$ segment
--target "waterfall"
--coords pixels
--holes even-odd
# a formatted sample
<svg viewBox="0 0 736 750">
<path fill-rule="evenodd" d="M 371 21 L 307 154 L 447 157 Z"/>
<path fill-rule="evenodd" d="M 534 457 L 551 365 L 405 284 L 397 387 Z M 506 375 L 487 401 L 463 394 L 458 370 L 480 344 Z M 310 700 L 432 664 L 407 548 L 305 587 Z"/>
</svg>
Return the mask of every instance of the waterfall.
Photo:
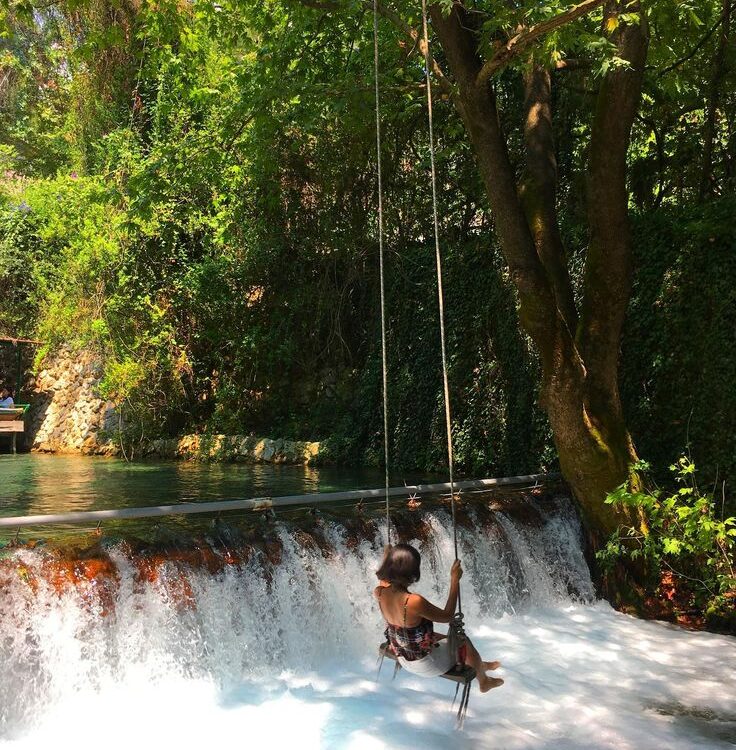
<svg viewBox="0 0 736 750">
<path fill-rule="evenodd" d="M 226 689 L 248 680 L 266 679 L 287 670 L 298 673 L 333 666 L 336 670 L 374 657 L 383 631 L 379 613 L 371 595 L 386 533 L 379 520 L 351 524 L 324 517 L 308 533 L 294 523 L 274 521 L 260 543 L 223 542 L 224 534 L 212 534 L 192 551 L 178 548 L 138 549 L 124 541 L 106 541 L 94 552 L 71 556 L 43 548 L 7 550 L 0 562 L 0 738 L 21 734 L 43 713 L 74 691 L 102 690 L 113 685 L 166 682 L 174 678 L 205 678 Z M 581 529 L 571 503 L 562 497 L 542 502 L 531 496 L 481 512 L 469 510 L 458 534 L 465 574 L 461 583 L 468 628 L 526 609 L 593 600 L 594 594 L 581 543 Z M 453 552 L 452 528 L 447 510 L 432 508 L 422 513 L 405 513 L 399 533 L 423 554 L 422 577 L 415 590 L 442 606 L 447 593 Z"/>
</svg>

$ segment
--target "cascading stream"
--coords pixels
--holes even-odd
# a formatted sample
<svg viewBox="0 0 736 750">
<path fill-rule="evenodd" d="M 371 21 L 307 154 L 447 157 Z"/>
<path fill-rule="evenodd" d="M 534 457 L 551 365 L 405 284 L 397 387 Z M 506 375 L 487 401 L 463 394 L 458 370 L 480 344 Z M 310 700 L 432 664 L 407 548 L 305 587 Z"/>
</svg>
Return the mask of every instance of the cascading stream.
<svg viewBox="0 0 736 750">
<path fill-rule="evenodd" d="M 131 683 L 143 678 L 150 684 L 176 677 L 210 679 L 225 690 L 246 680 L 263 680 L 287 670 L 303 674 L 331 665 L 337 670 L 374 657 L 383 626 L 370 593 L 385 540 L 385 528 L 370 522 L 362 538 L 335 521 L 323 521 L 320 544 L 300 530 L 277 522 L 271 530 L 274 542 L 239 557 L 213 544 L 208 557 L 228 558 L 196 566 L 172 554 L 143 559 L 121 542 L 107 547 L 107 559 L 78 562 L 73 575 L 42 550 L 18 549 L 0 563 L 0 662 L 4 667 L 0 690 L 0 736 L 12 736 L 31 726 L 38 716 L 73 692 Z M 491 519 L 460 527 L 459 537 L 465 570 L 466 620 L 471 628 L 506 613 L 522 612 L 528 605 L 545 606 L 593 599 L 593 590 L 582 550 L 580 526 L 569 502 L 558 498 L 542 510 L 528 497 L 521 515 L 498 510 Z M 413 542 L 423 554 L 423 577 L 416 590 L 441 603 L 446 596 L 454 546 L 449 514 L 441 509 L 424 513 L 420 525 L 422 538 Z"/>
</svg>

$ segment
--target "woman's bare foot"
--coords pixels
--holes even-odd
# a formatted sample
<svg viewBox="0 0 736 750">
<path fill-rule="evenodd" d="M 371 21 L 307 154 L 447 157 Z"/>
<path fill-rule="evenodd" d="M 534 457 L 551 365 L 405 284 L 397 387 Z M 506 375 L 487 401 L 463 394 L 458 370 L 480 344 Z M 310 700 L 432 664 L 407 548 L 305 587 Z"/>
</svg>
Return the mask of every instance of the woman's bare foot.
<svg viewBox="0 0 736 750">
<path fill-rule="evenodd" d="M 483 666 L 486 671 L 493 671 L 497 669 L 501 666 L 501 661 L 484 661 Z"/>
<path fill-rule="evenodd" d="M 480 691 L 481 693 L 485 693 L 489 691 L 494 688 L 499 687 L 504 684 L 504 680 L 499 678 L 495 678 L 487 677 L 483 678 L 479 677 L 478 679 Z"/>
</svg>

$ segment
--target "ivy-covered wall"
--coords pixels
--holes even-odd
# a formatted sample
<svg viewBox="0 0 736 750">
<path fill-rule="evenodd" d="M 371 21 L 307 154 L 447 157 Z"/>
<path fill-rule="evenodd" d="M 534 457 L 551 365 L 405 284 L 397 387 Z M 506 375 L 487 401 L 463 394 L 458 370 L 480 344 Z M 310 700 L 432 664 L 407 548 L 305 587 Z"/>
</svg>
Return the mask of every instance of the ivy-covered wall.
<svg viewBox="0 0 736 750">
<path fill-rule="evenodd" d="M 555 466 L 547 420 L 536 404 L 537 361 L 528 341 L 519 333 L 513 291 L 504 275 L 497 251 L 484 240 L 472 237 L 446 242 L 444 249 L 446 323 L 455 453 L 459 470 L 470 475 L 509 475 Z M 446 447 L 437 297 L 433 247 L 424 245 L 407 247 L 392 258 L 387 269 L 389 419 L 391 459 L 396 467 L 434 469 L 446 466 Z M 369 341 L 370 349 L 355 386 L 326 442 L 337 458 L 379 464 L 383 458 L 378 306 L 376 302 Z"/>
<path fill-rule="evenodd" d="M 120 260 L 122 251 L 108 251 L 114 238 L 100 193 L 75 180 L 61 180 L 8 197 L 0 218 L 0 260 L 8 293 L 0 301 L 4 321 L 28 310 L 18 323 L 20 333 L 40 332 L 51 347 L 95 345 L 106 360 L 102 388 L 107 398 L 120 398 L 133 441 L 203 431 L 237 434 L 268 434 L 292 440 L 322 440 L 324 460 L 378 465 L 383 460 L 377 269 L 372 251 L 357 276 L 350 251 L 338 260 L 315 256 L 313 273 L 293 268 L 287 284 L 271 284 L 261 298 L 247 295 L 265 262 L 258 254 L 228 261 L 195 295 L 190 284 L 165 289 L 153 278 L 139 296 L 141 281 Z M 736 200 L 723 199 L 682 209 L 664 207 L 634 218 L 636 264 L 633 294 L 621 351 L 621 385 L 627 418 L 640 455 L 662 470 L 688 447 L 703 479 L 736 477 L 736 233 Z M 454 434 L 459 472 L 467 474 L 510 474 L 556 467 L 549 426 L 536 402 L 537 364 L 535 354 L 518 328 L 514 295 L 496 251 L 484 236 L 447 237 L 444 248 Z M 435 271 L 431 246 L 408 243 L 387 253 L 387 287 L 391 460 L 396 470 L 442 468 L 445 455 Z M 288 245 L 270 248 L 267 268 L 288 266 L 294 250 Z M 327 269 L 336 274 L 335 289 L 349 282 L 344 299 L 322 290 Z M 123 388 L 118 383 L 126 366 L 146 370 Z M 182 266 L 190 277 L 212 263 L 207 257 Z M 13 284 L 12 275 L 24 277 L 24 288 Z M 339 346 L 324 343 L 342 336 Z M 124 243 L 134 247 L 135 235 Z"/>
<path fill-rule="evenodd" d="M 736 289 L 736 200 L 728 198 L 715 202 L 674 209 L 662 208 L 635 220 L 635 248 L 636 265 L 634 291 L 623 339 L 621 385 L 627 415 L 640 455 L 657 467 L 666 468 L 682 450 L 689 449 L 704 481 L 736 477 Z"/>
</svg>

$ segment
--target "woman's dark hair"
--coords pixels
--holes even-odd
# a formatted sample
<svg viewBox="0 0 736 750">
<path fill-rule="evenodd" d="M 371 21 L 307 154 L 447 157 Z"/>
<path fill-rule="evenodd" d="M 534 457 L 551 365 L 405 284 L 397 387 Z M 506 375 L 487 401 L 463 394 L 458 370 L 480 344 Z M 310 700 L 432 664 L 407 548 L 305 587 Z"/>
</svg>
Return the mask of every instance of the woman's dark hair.
<svg viewBox="0 0 736 750">
<path fill-rule="evenodd" d="M 405 587 L 420 580 L 420 572 L 421 558 L 420 554 L 413 546 L 406 544 L 398 544 L 387 549 L 384 559 L 376 574 L 379 580 L 384 580 Z"/>
</svg>

